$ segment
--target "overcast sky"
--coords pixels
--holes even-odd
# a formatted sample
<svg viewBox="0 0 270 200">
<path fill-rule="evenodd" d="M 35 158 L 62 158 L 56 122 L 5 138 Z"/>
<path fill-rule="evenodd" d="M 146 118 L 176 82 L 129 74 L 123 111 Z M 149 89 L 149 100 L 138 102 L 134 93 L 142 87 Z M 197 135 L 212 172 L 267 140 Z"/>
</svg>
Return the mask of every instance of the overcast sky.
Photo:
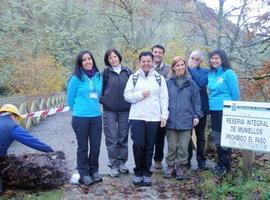
<svg viewBox="0 0 270 200">
<path fill-rule="evenodd" d="M 249 17 L 250 16 L 258 16 L 258 14 L 268 12 L 270 12 L 270 6 L 266 3 L 261 3 L 261 0 L 250 0 L 251 3 L 249 7 L 250 7 Z M 231 10 L 233 8 L 241 5 L 241 0 L 226 0 L 224 4 L 224 9 L 227 11 Z M 216 11 L 218 11 L 219 1 L 220 0 L 199 0 L 202 2 L 206 3 L 206 5 L 212 8 Z M 234 13 L 234 14 L 236 17 L 239 12 L 239 11 Z M 235 21 L 235 19 L 231 18 L 232 21 Z"/>
</svg>

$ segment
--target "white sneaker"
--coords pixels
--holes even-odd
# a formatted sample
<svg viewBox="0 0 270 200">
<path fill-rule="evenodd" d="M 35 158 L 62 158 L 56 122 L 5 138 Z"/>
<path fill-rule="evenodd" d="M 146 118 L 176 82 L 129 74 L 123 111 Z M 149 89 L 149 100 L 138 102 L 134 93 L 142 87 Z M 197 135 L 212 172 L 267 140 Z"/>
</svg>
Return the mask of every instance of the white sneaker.
<svg viewBox="0 0 270 200">
<path fill-rule="evenodd" d="M 129 169 L 123 164 L 121 165 L 120 165 L 118 170 L 122 173 L 129 173 Z"/>
<path fill-rule="evenodd" d="M 110 175 L 112 177 L 118 177 L 119 175 L 118 168 L 111 168 Z"/>
<path fill-rule="evenodd" d="M 80 185 L 79 184 L 80 177 L 79 173 L 75 173 L 71 176 L 70 180 L 70 184 Z"/>
</svg>

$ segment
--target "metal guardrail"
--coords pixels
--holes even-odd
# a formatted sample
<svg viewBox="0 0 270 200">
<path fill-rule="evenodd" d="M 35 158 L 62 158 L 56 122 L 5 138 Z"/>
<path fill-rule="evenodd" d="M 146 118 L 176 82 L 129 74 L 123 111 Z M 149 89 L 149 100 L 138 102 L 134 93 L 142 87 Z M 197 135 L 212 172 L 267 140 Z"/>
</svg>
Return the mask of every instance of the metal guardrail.
<svg viewBox="0 0 270 200">
<path fill-rule="evenodd" d="M 66 93 L 62 92 L 63 93 L 57 93 L 41 95 L 32 96 L 8 97 L 4 98 L 0 98 L 0 106 L 4 105 L 5 104 L 13 104 L 17 106 L 18 107 L 21 114 L 25 114 L 42 110 L 45 110 L 53 108 L 64 107 L 66 104 Z M 40 121 L 45 119 L 48 116 L 39 116 L 41 117 L 31 118 L 27 118 L 20 123 L 27 129 L 29 129 L 37 125 Z"/>
</svg>

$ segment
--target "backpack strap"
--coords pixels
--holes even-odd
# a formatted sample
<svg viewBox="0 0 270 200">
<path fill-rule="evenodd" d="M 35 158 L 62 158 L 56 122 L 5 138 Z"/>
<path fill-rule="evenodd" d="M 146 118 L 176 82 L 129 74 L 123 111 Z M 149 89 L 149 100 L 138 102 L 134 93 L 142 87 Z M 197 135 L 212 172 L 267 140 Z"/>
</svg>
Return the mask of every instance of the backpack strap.
<svg viewBox="0 0 270 200">
<path fill-rule="evenodd" d="M 161 75 L 157 73 L 155 75 L 156 80 L 160 87 L 161 87 Z"/>
<path fill-rule="evenodd" d="M 133 87 L 134 86 L 135 88 L 138 79 L 139 77 L 139 73 L 136 73 L 132 74 Z M 157 73 L 155 74 L 155 78 L 159 86 L 161 87 L 161 75 Z"/>
<path fill-rule="evenodd" d="M 136 73 L 132 74 L 133 87 L 134 86 L 135 87 L 138 79 L 139 77 L 139 73 Z"/>
</svg>

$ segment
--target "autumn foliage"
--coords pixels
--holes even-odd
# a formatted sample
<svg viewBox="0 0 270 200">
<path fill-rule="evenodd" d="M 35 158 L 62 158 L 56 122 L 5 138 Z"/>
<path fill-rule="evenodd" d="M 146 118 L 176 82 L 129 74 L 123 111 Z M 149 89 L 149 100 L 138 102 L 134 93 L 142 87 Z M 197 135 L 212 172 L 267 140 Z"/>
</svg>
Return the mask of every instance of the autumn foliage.
<svg viewBox="0 0 270 200">
<path fill-rule="evenodd" d="M 240 81 L 241 86 L 242 90 L 241 92 L 242 96 L 242 100 L 255 101 L 264 101 L 268 102 L 270 99 L 270 61 L 266 61 L 263 65 L 263 67 L 262 68 L 250 71 L 250 78 L 247 78 Z"/>
<path fill-rule="evenodd" d="M 12 76 L 10 76 L 8 82 L 7 86 L 11 94 L 22 95 L 33 95 L 51 93 L 63 91 L 67 80 L 67 69 L 61 65 L 54 59 L 48 55 L 43 55 L 39 57 L 35 58 L 30 56 L 22 60 L 18 60 L 13 63 L 14 67 Z"/>
</svg>

